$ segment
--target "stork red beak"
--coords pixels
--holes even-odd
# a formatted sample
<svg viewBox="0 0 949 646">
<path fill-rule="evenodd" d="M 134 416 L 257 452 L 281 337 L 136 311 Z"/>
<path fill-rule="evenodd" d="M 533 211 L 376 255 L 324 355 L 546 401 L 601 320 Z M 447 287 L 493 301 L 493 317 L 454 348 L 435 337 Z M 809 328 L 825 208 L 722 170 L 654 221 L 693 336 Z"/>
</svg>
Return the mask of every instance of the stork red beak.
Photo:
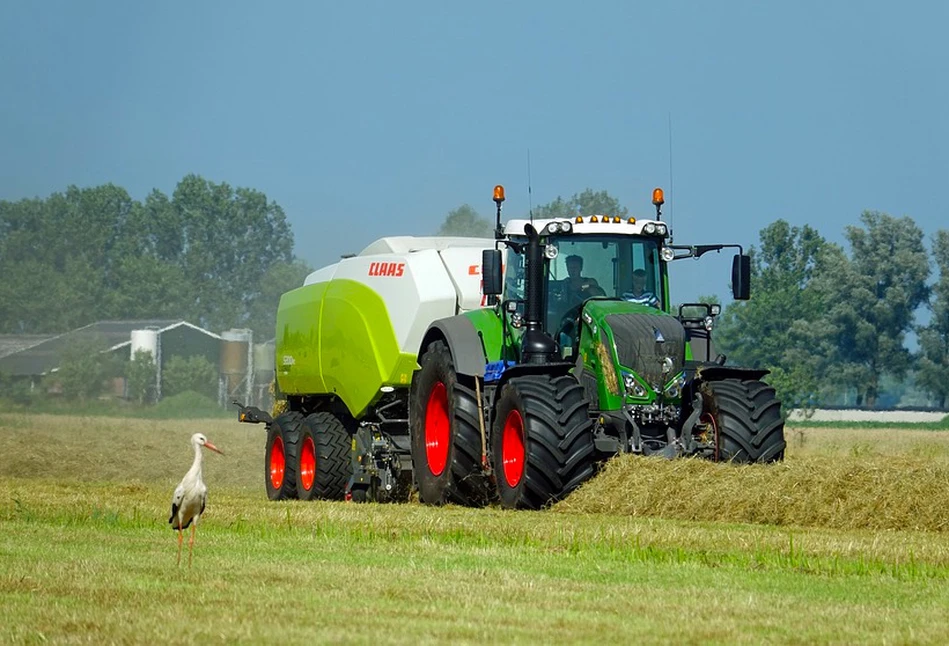
<svg viewBox="0 0 949 646">
<path fill-rule="evenodd" d="M 210 442 L 206 441 L 204 445 L 205 447 L 222 455 L 224 455 L 224 453 L 214 445 Z"/>
</svg>

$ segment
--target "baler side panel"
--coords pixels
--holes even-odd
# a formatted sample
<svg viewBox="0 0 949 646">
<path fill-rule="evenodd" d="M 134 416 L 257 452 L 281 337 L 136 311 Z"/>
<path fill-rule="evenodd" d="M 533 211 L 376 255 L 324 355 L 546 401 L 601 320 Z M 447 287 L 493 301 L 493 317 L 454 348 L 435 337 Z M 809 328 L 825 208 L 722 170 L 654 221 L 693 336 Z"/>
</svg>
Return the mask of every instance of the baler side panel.
<svg viewBox="0 0 949 646">
<path fill-rule="evenodd" d="M 318 283 L 294 289 L 282 295 L 278 306 L 275 349 L 276 378 L 280 390 L 286 394 L 320 393 L 327 392 L 320 370 L 319 321 L 323 297 L 328 283 Z"/>
<path fill-rule="evenodd" d="M 404 358 L 399 347 L 386 303 L 378 293 L 358 281 L 336 278 L 328 284 L 323 299 L 323 307 L 320 332 L 321 371 L 327 392 L 338 394 L 354 416 L 360 416 L 377 395 L 380 387 L 394 376 L 398 383 L 409 384 L 415 360 L 414 354 Z M 397 368 L 401 368 L 402 373 L 397 375 Z"/>
<path fill-rule="evenodd" d="M 457 314 L 457 293 L 437 250 L 427 249 L 405 254 L 383 254 L 355 257 L 341 261 L 334 280 L 349 279 L 367 286 L 379 295 L 387 308 L 389 324 L 394 331 L 397 344 L 406 353 L 417 353 L 425 332 L 433 320 Z"/>
</svg>

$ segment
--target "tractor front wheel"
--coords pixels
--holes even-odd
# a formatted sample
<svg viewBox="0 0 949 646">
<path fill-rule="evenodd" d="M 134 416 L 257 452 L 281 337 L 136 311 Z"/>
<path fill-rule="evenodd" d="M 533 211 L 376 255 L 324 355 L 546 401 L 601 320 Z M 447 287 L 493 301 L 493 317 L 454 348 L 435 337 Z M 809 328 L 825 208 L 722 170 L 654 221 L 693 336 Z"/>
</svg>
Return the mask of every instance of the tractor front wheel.
<svg viewBox="0 0 949 646">
<path fill-rule="evenodd" d="M 711 414 L 717 439 L 718 460 L 742 463 L 763 463 L 783 460 L 786 445 L 783 421 L 780 410 L 780 402 L 776 397 L 774 388 L 759 380 L 741 380 L 733 378 L 708 382 L 708 392 L 710 396 L 706 397 L 706 412 Z"/>
<path fill-rule="evenodd" d="M 565 497 L 594 474 L 596 461 L 591 420 L 588 415 L 589 406 L 582 387 L 573 376 L 550 377 L 543 374 L 513 378 L 501 388 L 492 435 L 492 455 L 501 505 L 505 508 L 539 509 Z"/>
</svg>

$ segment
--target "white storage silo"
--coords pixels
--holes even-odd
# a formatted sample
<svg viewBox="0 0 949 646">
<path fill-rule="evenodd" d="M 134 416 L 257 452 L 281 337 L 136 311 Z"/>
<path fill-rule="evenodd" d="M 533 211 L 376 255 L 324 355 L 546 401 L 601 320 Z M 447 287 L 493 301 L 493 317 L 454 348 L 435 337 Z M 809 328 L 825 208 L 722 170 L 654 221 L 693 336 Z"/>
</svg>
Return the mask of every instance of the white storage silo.
<svg viewBox="0 0 949 646">
<path fill-rule="evenodd" d="M 137 351 L 145 351 L 149 353 L 154 361 L 158 359 L 158 329 L 140 329 L 138 330 L 132 330 L 130 338 L 130 359 L 134 359 Z"/>
</svg>

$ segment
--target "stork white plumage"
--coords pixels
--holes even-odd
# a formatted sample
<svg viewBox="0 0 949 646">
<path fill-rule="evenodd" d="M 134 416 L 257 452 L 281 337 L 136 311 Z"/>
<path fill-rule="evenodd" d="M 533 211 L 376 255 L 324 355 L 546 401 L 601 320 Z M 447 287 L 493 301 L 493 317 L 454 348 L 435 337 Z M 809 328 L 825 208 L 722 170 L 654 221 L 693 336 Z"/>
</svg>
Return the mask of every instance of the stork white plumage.
<svg viewBox="0 0 949 646">
<path fill-rule="evenodd" d="M 197 524 L 206 506 L 207 494 L 207 488 L 202 479 L 202 446 L 219 453 L 224 453 L 214 445 L 201 433 L 196 433 L 190 438 L 195 454 L 193 464 L 175 490 L 173 497 L 169 522 L 178 532 L 178 565 L 180 565 L 184 529 L 191 525 L 191 533 L 189 543 L 189 567 L 191 566 L 194 540 Z"/>
</svg>

